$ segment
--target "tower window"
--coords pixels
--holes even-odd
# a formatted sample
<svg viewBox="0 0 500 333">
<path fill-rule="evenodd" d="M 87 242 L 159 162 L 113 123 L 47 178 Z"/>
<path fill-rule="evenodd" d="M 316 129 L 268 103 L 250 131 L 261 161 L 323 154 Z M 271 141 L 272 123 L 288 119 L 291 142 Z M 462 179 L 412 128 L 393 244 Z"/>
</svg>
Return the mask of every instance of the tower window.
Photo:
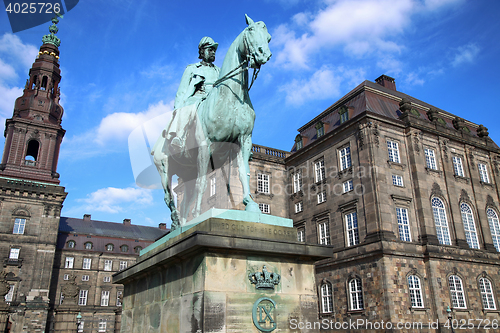
<svg viewBox="0 0 500 333">
<path fill-rule="evenodd" d="M 48 80 L 47 76 L 43 76 L 41 87 L 41 90 L 46 90 L 47 86 Z"/>
<path fill-rule="evenodd" d="M 25 165 L 30 165 L 35 166 L 35 164 L 37 160 L 39 148 L 39 142 L 36 140 L 30 140 L 28 144 L 27 149 L 25 160 Z"/>
</svg>

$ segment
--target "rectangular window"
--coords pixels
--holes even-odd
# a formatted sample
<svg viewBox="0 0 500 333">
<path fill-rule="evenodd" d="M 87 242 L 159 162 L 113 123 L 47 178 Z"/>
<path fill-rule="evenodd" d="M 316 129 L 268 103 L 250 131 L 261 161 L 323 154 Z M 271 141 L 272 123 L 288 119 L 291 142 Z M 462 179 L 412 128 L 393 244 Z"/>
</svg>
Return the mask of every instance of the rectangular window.
<svg viewBox="0 0 500 333">
<path fill-rule="evenodd" d="M 78 325 L 78 329 L 77 332 L 79 333 L 83 333 L 84 331 L 84 322 L 82 319 Z"/>
<path fill-rule="evenodd" d="M 12 302 L 14 294 L 14 291 L 15 285 L 11 284 L 13 285 L 9 285 L 9 289 L 8 293 L 4 296 L 5 302 L 10 303 L 8 302 Z"/>
<path fill-rule="evenodd" d="M 82 281 L 89 281 L 89 275 L 82 275 Z"/>
<path fill-rule="evenodd" d="M 484 164 L 479 163 L 478 166 L 480 176 L 480 180 L 484 183 L 488 183 L 490 182 L 489 179 L 487 168 L 488 167 Z"/>
<path fill-rule="evenodd" d="M 270 214 L 270 206 L 269 204 L 259 203 L 259 208 L 262 212 L 262 213 L 266 214 Z"/>
<path fill-rule="evenodd" d="M 295 204 L 295 213 L 297 213 L 302 212 L 303 208 L 303 204 L 302 201 Z"/>
<path fill-rule="evenodd" d="M 111 283 L 111 277 L 109 276 L 104 276 L 103 278 L 103 282 L 109 283 L 110 281 Z"/>
<path fill-rule="evenodd" d="M 64 274 L 63 279 L 64 280 L 66 281 L 69 280 L 69 274 Z"/>
<path fill-rule="evenodd" d="M 437 166 L 436 161 L 435 154 L 434 150 L 426 148 L 424 149 L 426 161 L 426 165 L 428 169 L 437 170 Z"/>
<path fill-rule="evenodd" d="M 299 228 L 297 231 L 297 240 L 300 242 L 305 242 L 305 229 L 303 228 Z"/>
<path fill-rule="evenodd" d="M 411 238 L 410 231 L 408 216 L 408 210 L 405 208 L 396 208 L 397 219 L 399 232 L 399 236 L 400 240 L 411 242 Z"/>
<path fill-rule="evenodd" d="M 120 270 L 126 269 L 127 267 L 127 261 L 120 261 Z"/>
<path fill-rule="evenodd" d="M 91 269 L 91 263 L 92 259 L 90 258 L 84 258 L 83 261 L 82 269 L 86 269 L 87 270 Z"/>
<path fill-rule="evenodd" d="M 210 196 L 212 196 L 216 194 L 216 177 L 212 177 L 210 180 Z"/>
<path fill-rule="evenodd" d="M 324 126 L 322 123 L 320 127 L 319 125 L 316 129 L 317 131 L 317 138 L 318 138 L 324 135 Z"/>
<path fill-rule="evenodd" d="M 112 269 L 112 260 L 105 260 L 104 265 L 104 271 L 111 271 Z"/>
<path fill-rule="evenodd" d="M 15 221 L 13 230 L 13 234 L 24 234 L 26 219 L 20 218 L 16 218 Z"/>
<path fill-rule="evenodd" d="M 87 305 L 87 302 L 88 290 L 80 290 L 79 294 L 79 298 L 78 305 Z"/>
<path fill-rule="evenodd" d="M 101 306 L 108 306 L 109 304 L 109 298 L 110 292 L 108 291 L 102 291 L 101 296 Z"/>
<path fill-rule="evenodd" d="M 322 203 L 326 201 L 326 191 L 324 191 L 320 192 L 317 196 L 317 200 L 318 204 Z"/>
<path fill-rule="evenodd" d="M 397 142 L 391 140 L 387 140 L 388 151 L 389 159 L 390 162 L 399 163 L 400 163 L 399 149 L 398 144 Z"/>
<path fill-rule="evenodd" d="M 456 176 L 464 177 L 464 173 L 462 161 L 461 157 L 453 156 L 452 161 L 453 159 L 453 163 L 454 171 Z"/>
<path fill-rule="evenodd" d="M 315 182 L 317 183 L 325 179 L 326 172 L 325 169 L 324 160 L 322 159 L 315 162 Z"/>
<path fill-rule="evenodd" d="M 344 148 L 339 150 L 340 164 L 340 169 L 341 171 L 347 169 L 351 167 L 351 158 L 350 147 L 346 147 Z"/>
<path fill-rule="evenodd" d="M 257 188 L 258 192 L 263 193 L 269 194 L 269 175 L 267 174 L 260 174 L 260 172 L 257 176 L 258 183 L 257 184 Z"/>
<path fill-rule="evenodd" d="M 99 323 L 98 332 L 106 332 L 107 323 L 106 322 L 104 319 L 100 319 Z"/>
<path fill-rule="evenodd" d="M 395 186 L 403 187 L 403 177 L 398 175 L 392 175 L 392 184 Z"/>
<path fill-rule="evenodd" d="M 349 246 L 353 246 L 359 244 L 359 235 L 357 217 L 357 213 L 355 212 L 351 212 L 353 213 L 346 214 L 345 217 L 347 236 L 347 245 Z"/>
<path fill-rule="evenodd" d="M 343 193 L 345 193 L 349 192 L 353 190 L 353 180 L 351 180 L 353 179 L 349 180 L 343 183 Z"/>
<path fill-rule="evenodd" d="M 65 268 L 73 268 L 74 260 L 74 258 L 72 257 L 66 257 L 65 260 Z"/>
<path fill-rule="evenodd" d="M 301 191 L 302 185 L 302 178 L 301 171 L 297 171 L 293 176 L 293 179 L 294 193 Z"/>
<path fill-rule="evenodd" d="M 319 243 L 325 245 L 329 245 L 330 243 L 329 226 L 328 222 L 318 223 L 319 235 Z"/>
<path fill-rule="evenodd" d="M 19 259 L 19 255 L 20 249 L 18 248 L 11 248 L 10 251 L 9 255 L 9 259 L 13 260 L 17 260 Z"/>
<path fill-rule="evenodd" d="M 122 298 L 123 292 L 121 291 L 117 291 L 116 307 L 117 306 L 121 306 L 122 304 Z"/>
<path fill-rule="evenodd" d="M 62 292 L 61 292 L 60 296 L 60 300 L 59 305 L 63 304 L 64 296 Z"/>
</svg>

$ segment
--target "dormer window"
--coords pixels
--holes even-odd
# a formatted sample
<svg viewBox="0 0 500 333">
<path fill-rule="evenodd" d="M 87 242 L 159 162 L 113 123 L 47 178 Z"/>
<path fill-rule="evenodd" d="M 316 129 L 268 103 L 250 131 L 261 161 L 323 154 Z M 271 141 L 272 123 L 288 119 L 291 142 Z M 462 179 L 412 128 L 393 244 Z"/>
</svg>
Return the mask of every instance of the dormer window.
<svg viewBox="0 0 500 333">
<path fill-rule="evenodd" d="M 296 150 L 302 149 L 303 147 L 303 139 L 301 135 L 299 134 L 298 134 L 295 139 L 296 145 Z"/>
<path fill-rule="evenodd" d="M 90 250 L 93 248 L 93 244 L 90 242 L 86 242 L 85 245 L 85 249 Z"/>
<path fill-rule="evenodd" d="M 319 121 L 316 125 L 315 127 L 316 129 L 317 138 L 319 138 L 325 134 L 324 127 L 324 126 L 323 122 Z"/>
<path fill-rule="evenodd" d="M 76 242 L 72 240 L 71 240 L 67 242 L 67 247 L 70 248 L 75 248 Z"/>
<path fill-rule="evenodd" d="M 341 124 L 349 120 L 349 116 L 348 109 L 346 106 L 342 106 L 339 110 L 338 112 L 340 116 L 340 122 Z"/>
</svg>

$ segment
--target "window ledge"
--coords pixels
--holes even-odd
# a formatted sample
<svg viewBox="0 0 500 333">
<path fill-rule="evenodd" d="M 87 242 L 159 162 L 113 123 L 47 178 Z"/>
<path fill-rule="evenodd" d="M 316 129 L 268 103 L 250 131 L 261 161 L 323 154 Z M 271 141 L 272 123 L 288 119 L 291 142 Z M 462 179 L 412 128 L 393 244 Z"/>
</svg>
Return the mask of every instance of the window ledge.
<svg viewBox="0 0 500 333">
<path fill-rule="evenodd" d="M 266 196 L 271 198 L 271 200 L 274 196 L 274 194 L 270 193 L 261 192 L 255 191 L 256 196 Z"/>
<path fill-rule="evenodd" d="M 427 167 L 425 169 L 427 173 L 433 173 L 438 175 L 441 176 L 442 172 L 441 170 L 434 169 Z"/>
<path fill-rule="evenodd" d="M 411 313 L 418 312 L 429 312 L 430 310 L 430 308 L 426 307 L 410 307 L 410 311 Z"/>
<path fill-rule="evenodd" d="M 346 175 L 351 174 L 353 173 L 353 169 L 352 165 L 349 167 L 339 171 L 337 175 L 337 178 L 340 179 Z"/>
<path fill-rule="evenodd" d="M 347 312 L 347 316 L 349 317 L 353 315 L 366 315 L 365 310 L 366 309 L 362 309 L 360 310 L 348 310 Z"/>
<path fill-rule="evenodd" d="M 406 165 L 401 163 L 393 162 L 389 160 L 387 162 L 389 166 L 389 168 L 404 171 L 406 167 Z"/>
<path fill-rule="evenodd" d="M 22 259 L 13 259 L 7 258 L 4 260 L 3 267 L 12 266 L 16 266 L 20 268 L 22 265 Z"/>
<path fill-rule="evenodd" d="M 470 180 L 468 177 L 460 176 L 455 174 L 454 176 L 456 181 L 459 181 L 464 182 L 468 184 Z"/>
<path fill-rule="evenodd" d="M 491 188 L 493 188 L 494 187 L 492 183 L 488 183 L 481 181 L 480 180 L 480 184 L 484 187 L 485 186 Z"/>
</svg>

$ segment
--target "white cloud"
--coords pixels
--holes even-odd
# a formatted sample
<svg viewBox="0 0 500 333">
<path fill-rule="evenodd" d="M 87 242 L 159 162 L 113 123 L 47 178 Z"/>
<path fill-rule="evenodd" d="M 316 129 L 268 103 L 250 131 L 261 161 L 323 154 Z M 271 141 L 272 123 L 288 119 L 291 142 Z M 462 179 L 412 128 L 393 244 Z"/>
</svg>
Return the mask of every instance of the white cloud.
<svg viewBox="0 0 500 333">
<path fill-rule="evenodd" d="M 469 44 L 458 48 L 457 53 L 456 53 L 452 62 L 452 66 L 456 67 L 463 64 L 468 63 L 473 63 L 478 55 L 480 50 L 478 46 L 472 43 Z"/>
<path fill-rule="evenodd" d="M 94 141 L 102 145 L 110 141 L 121 141 L 126 139 L 133 130 L 143 123 L 165 113 L 173 111 L 173 102 L 168 103 L 168 104 L 163 101 L 159 101 L 157 104 L 151 105 L 145 111 L 137 113 L 127 113 L 119 112 L 110 114 L 101 120 L 101 122 L 96 130 L 96 135 Z"/>
<path fill-rule="evenodd" d="M 125 144 L 130 133 L 135 129 L 154 118 L 163 119 L 166 117 L 159 117 L 166 114 L 170 115 L 173 108 L 173 101 L 166 103 L 162 100 L 157 103 L 149 106 L 147 110 L 136 113 L 129 113 L 119 112 L 113 113 L 103 118 L 98 126 L 82 134 L 73 137 L 67 138 L 63 141 L 61 153 L 61 158 L 72 159 L 81 159 L 123 150 L 123 146 L 119 144 Z M 167 125 L 165 124 L 156 124 L 158 128 Z M 159 129 L 155 128 L 156 132 Z"/>
<path fill-rule="evenodd" d="M 11 117 L 13 112 L 15 100 L 22 95 L 23 90 L 22 88 L 14 87 L 10 88 L 5 86 L 0 83 L 0 116 Z"/>
<path fill-rule="evenodd" d="M 324 99 L 340 96 L 340 85 L 345 82 L 351 85 L 359 83 L 363 78 L 365 74 L 364 70 L 360 69 L 353 69 L 347 70 L 342 67 L 335 69 L 335 70 L 327 66 L 323 66 L 311 76 L 310 80 L 299 80 L 295 79 L 290 83 L 281 87 L 280 90 L 286 92 L 286 101 L 288 104 L 301 105 L 309 100 Z"/>
<path fill-rule="evenodd" d="M 14 79 L 17 78 L 17 74 L 14 68 L 10 65 L 2 61 L 4 60 L 0 59 L 0 82 L 2 81 L 6 81 L 10 79 Z"/>
<path fill-rule="evenodd" d="M 416 72 L 411 72 L 406 76 L 405 81 L 405 83 L 409 85 L 423 85 L 425 82 L 425 80 L 420 77 L 419 76 Z"/>
<path fill-rule="evenodd" d="M 16 61 L 20 61 L 21 64 L 26 67 L 30 67 L 34 61 L 38 52 L 38 48 L 30 44 L 24 44 L 19 37 L 13 34 L 9 33 L 5 33 L 0 39 L 0 53 L 4 53 L 7 57 L 11 58 Z"/>
<path fill-rule="evenodd" d="M 297 33 L 284 24 L 274 31 L 273 35 L 277 40 L 277 45 L 283 45 L 283 49 L 277 54 L 277 60 L 280 64 L 306 67 L 310 54 L 319 51 L 320 49 L 343 45 L 346 53 L 358 56 L 378 50 L 385 51 L 389 48 L 396 51 L 400 48 L 395 42 L 384 39 L 402 32 L 409 23 L 409 18 L 415 8 L 415 2 L 411 0 L 401 0 L 397 1 L 387 0 L 341 0 L 330 3 L 325 9 L 319 11 L 316 16 L 302 15 L 296 14 L 293 20 L 307 26 L 306 31 L 296 38 Z M 306 24 L 307 17 L 311 17 L 310 21 Z"/>
<path fill-rule="evenodd" d="M 103 188 L 91 193 L 84 199 L 79 199 L 78 201 L 88 204 L 84 209 L 112 213 L 118 213 L 124 211 L 124 205 L 127 207 L 136 206 L 143 207 L 152 204 L 153 198 L 150 191 L 145 189 L 129 187 L 127 188 L 122 188 L 106 187 L 108 188 Z"/>
<path fill-rule="evenodd" d="M 460 4 L 464 0 L 427 0 L 423 3 L 417 0 L 331 0 L 325 1 L 326 7 L 313 14 L 307 12 L 294 14 L 290 25 L 284 24 L 277 27 L 272 33 L 274 45 L 282 48 L 276 52 L 276 63 L 286 67 L 297 68 L 308 68 L 314 54 L 336 47 L 341 47 L 348 56 L 360 57 L 370 54 L 380 55 L 395 54 L 399 53 L 404 46 L 393 40 L 404 32 L 406 28 L 412 24 L 412 18 L 417 14 L 427 14 L 437 9 Z"/>
</svg>

